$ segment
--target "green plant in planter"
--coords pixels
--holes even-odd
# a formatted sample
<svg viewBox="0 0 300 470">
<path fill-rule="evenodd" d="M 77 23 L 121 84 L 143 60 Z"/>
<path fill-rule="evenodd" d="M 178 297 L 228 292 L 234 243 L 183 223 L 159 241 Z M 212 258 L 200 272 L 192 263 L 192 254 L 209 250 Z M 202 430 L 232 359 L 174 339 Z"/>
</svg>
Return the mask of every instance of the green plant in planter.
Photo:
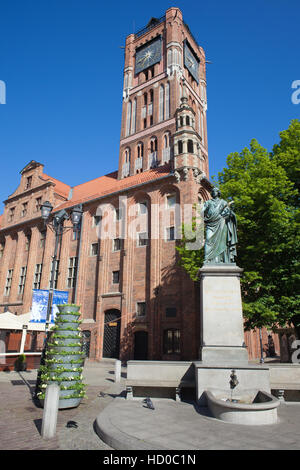
<svg viewBox="0 0 300 470">
<path fill-rule="evenodd" d="M 41 382 L 37 396 L 42 402 L 45 397 L 45 390 L 48 384 L 55 382 L 60 386 L 59 409 L 68 408 L 72 408 L 78 406 L 81 400 L 85 395 L 85 384 L 82 383 L 82 375 L 84 356 L 81 339 L 82 337 L 79 325 L 82 322 L 78 319 L 80 315 L 79 306 L 72 304 L 58 305 L 59 311 L 56 316 L 54 327 L 51 330 L 51 338 L 46 346 L 45 365 L 40 366 Z M 64 316 L 68 316 L 66 320 Z"/>
<path fill-rule="evenodd" d="M 26 358 L 25 354 L 20 354 L 15 362 L 15 370 L 18 371 L 25 371 L 27 368 Z"/>
</svg>

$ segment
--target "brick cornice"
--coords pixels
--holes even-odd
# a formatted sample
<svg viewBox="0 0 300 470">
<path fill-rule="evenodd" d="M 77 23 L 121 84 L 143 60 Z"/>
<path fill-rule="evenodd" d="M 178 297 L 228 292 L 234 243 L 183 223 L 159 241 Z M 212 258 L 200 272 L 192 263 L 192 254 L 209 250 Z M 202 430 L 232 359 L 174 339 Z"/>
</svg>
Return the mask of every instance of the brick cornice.
<svg viewBox="0 0 300 470">
<path fill-rule="evenodd" d="M 43 189 L 45 189 L 49 186 L 55 186 L 55 183 L 51 182 L 53 181 L 48 181 L 43 184 L 35 187 L 33 187 L 31 188 L 26 191 L 26 190 L 21 193 L 14 195 L 13 195 L 9 197 L 4 201 L 2 202 L 5 204 L 12 202 L 24 197 L 28 196 L 33 193 L 39 191 Z"/>
</svg>

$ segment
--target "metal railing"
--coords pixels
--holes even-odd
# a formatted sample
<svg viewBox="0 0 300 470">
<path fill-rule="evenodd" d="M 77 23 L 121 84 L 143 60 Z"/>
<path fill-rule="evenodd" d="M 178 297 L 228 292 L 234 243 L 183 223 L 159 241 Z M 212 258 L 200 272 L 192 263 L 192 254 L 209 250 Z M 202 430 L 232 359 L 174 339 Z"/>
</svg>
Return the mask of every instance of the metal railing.
<svg viewBox="0 0 300 470">
<path fill-rule="evenodd" d="M 141 36 L 152 29 L 159 24 L 165 21 L 165 15 L 159 18 L 152 18 L 148 24 L 147 26 L 135 33 L 135 37 L 139 37 Z"/>
</svg>

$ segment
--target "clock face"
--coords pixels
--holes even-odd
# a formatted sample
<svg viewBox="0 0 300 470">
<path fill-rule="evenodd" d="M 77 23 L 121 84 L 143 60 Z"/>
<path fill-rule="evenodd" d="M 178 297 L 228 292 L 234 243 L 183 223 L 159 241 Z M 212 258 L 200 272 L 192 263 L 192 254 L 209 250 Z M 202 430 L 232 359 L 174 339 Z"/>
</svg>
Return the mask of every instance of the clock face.
<svg viewBox="0 0 300 470">
<path fill-rule="evenodd" d="M 158 37 L 149 43 L 143 46 L 136 50 L 135 63 L 135 74 L 137 74 L 143 70 L 155 64 L 156 63 L 160 62 L 161 58 L 161 37 Z"/>
<path fill-rule="evenodd" d="M 199 83 L 199 60 L 194 53 L 191 48 L 188 44 L 186 40 L 184 43 L 184 64 L 185 66 L 189 71 L 195 80 Z"/>
</svg>

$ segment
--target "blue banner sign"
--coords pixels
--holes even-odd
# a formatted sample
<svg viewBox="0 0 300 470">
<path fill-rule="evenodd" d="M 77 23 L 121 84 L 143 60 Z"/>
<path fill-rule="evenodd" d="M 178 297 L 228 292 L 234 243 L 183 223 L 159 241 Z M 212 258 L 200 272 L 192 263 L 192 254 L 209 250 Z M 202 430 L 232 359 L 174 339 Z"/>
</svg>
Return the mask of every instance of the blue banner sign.
<svg viewBox="0 0 300 470">
<path fill-rule="evenodd" d="M 47 309 L 49 294 L 49 290 L 33 289 L 32 306 L 31 313 L 32 313 L 30 322 L 41 323 L 45 323 L 47 316 Z M 64 304 L 68 303 L 68 291 L 60 291 L 54 290 L 51 314 L 51 318 L 50 323 L 54 323 L 56 314 L 58 310 L 57 304 Z"/>
</svg>

